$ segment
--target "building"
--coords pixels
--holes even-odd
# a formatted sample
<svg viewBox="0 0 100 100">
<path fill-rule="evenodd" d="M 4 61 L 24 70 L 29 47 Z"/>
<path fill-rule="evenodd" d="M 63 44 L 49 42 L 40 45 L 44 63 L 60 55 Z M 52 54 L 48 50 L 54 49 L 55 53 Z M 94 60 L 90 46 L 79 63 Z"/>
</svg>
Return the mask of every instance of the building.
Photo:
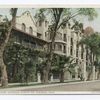
<svg viewBox="0 0 100 100">
<path fill-rule="evenodd" d="M 65 26 L 67 27 L 62 27 L 58 30 L 57 35 L 55 41 L 55 49 L 54 53 L 62 55 L 70 56 L 74 58 L 75 59 L 74 62 L 75 62 L 79 65 L 76 67 L 75 68 L 75 73 L 76 74 L 72 75 L 67 71 L 66 70 L 65 76 L 65 80 L 78 79 L 79 79 L 79 77 L 80 71 L 85 81 L 86 79 L 87 81 L 87 76 L 88 72 L 86 70 L 86 65 L 88 60 L 87 58 L 87 54 L 86 50 L 85 45 L 78 45 L 78 44 L 81 39 L 83 35 L 82 31 L 78 31 L 77 33 L 74 29 L 71 29 L 71 27 L 67 25 Z M 32 16 L 30 12 L 29 11 L 25 11 L 21 16 L 17 16 L 16 21 L 15 28 L 13 28 L 12 32 L 14 36 L 15 39 L 16 37 L 16 42 L 19 43 L 21 43 L 23 45 L 27 45 L 29 47 L 36 49 L 46 50 L 47 48 L 47 44 L 50 43 L 50 34 L 48 34 L 47 29 L 48 31 L 48 27 L 50 24 L 48 20 L 44 20 L 43 22 L 35 22 L 35 21 Z M 95 76 L 93 75 L 94 78 L 92 79 L 95 79 Z M 40 77 L 39 75 L 38 79 Z M 38 80 L 39 82 L 39 79 Z"/>
</svg>

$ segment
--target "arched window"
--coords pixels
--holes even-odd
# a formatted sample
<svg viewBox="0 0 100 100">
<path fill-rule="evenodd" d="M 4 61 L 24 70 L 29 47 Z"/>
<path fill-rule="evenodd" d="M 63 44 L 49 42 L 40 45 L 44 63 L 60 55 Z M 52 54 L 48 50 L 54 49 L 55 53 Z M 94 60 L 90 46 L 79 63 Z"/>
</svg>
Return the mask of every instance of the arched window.
<svg viewBox="0 0 100 100">
<path fill-rule="evenodd" d="M 29 28 L 29 33 L 32 34 L 33 32 L 33 30 L 31 26 Z"/>
<path fill-rule="evenodd" d="M 22 25 L 22 31 L 26 32 L 26 26 L 23 22 Z"/>
</svg>

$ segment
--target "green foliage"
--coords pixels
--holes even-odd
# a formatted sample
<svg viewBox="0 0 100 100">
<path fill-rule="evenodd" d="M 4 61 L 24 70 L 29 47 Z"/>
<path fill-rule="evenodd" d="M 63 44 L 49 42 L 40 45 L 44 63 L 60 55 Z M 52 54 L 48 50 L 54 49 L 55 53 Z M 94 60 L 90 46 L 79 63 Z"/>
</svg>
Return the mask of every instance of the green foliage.
<svg viewBox="0 0 100 100">
<path fill-rule="evenodd" d="M 39 11 L 35 14 L 34 19 L 35 17 L 38 21 L 42 21 L 41 22 L 45 20 L 45 18 L 46 18 L 44 13 L 45 11 L 45 9 L 41 8 L 43 9 L 39 9 Z"/>
<path fill-rule="evenodd" d="M 100 56 L 100 37 L 99 33 L 94 33 L 94 34 L 87 36 L 83 37 L 79 44 L 85 44 L 86 46 L 86 48 L 90 49 L 94 56 L 95 54 L 96 57 L 97 58 L 88 65 L 87 66 L 86 68 L 88 72 L 90 71 L 91 72 L 93 67 L 95 67 L 92 65 L 95 65 L 97 71 L 100 67 L 99 61 L 100 62 L 99 60 Z M 94 59 L 90 56 L 89 58 L 92 59 Z M 91 55 L 91 54 L 90 53 L 90 55 Z"/>
<path fill-rule="evenodd" d="M 92 20 L 96 17 L 97 17 L 98 14 L 97 13 L 94 8 L 80 8 L 79 11 L 81 15 L 89 16 L 87 17 L 89 18 L 87 19 Z"/>
<path fill-rule="evenodd" d="M 91 35 L 90 36 L 84 37 L 83 38 L 80 42 L 80 44 L 84 44 L 91 50 L 93 54 L 98 55 L 100 55 L 100 35 L 97 34 L 99 33 L 95 33 Z"/>
<path fill-rule="evenodd" d="M 76 63 L 74 63 L 74 59 L 73 59 L 70 57 L 63 56 L 61 55 L 57 55 L 55 54 L 52 61 L 52 71 L 58 71 L 59 72 L 63 70 L 65 71 L 68 70 L 71 74 L 75 74 L 75 71 Z"/>
<path fill-rule="evenodd" d="M 10 26 L 10 23 L 7 18 L 2 19 L 6 21 L 0 23 L 0 46 L 3 42 L 4 43 L 5 38 L 6 39 L 9 26 Z"/>
<path fill-rule="evenodd" d="M 71 28 L 72 29 L 76 30 L 75 31 L 75 32 L 79 32 L 79 31 L 83 32 L 83 24 L 75 20 L 73 20 L 74 24 Z"/>
<path fill-rule="evenodd" d="M 23 46 L 19 44 L 12 43 L 12 44 L 7 46 L 4 54 L 4 59 L 5 63 L 7 66 L 8 73 L 8 77 L 10 82 L 25 82 L 36 81 L 36 58 L 35 53 L 36 53 L 35 51 L 28 48 L 26 48 Z"/>
</svg>

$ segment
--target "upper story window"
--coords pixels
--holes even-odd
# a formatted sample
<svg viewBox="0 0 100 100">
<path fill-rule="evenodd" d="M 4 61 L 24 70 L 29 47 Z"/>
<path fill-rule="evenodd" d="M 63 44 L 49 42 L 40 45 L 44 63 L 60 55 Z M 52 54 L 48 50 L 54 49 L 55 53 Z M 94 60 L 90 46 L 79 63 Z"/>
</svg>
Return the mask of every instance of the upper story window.
<svg viewBox="0 0 100 100">
<path fill-rule="evenodd" d="M 78 41 L 77 40 L 76 49 L 76 57 L 78 57 L 79 49 Z"/>
<path fill-rule="evenodd" d="M 73 46 L 73 38 L 71 38 L 71 46 Z"/>
<path fill-rule="evenodd" d="M 66 53 L 66 46 L 64 44 L 64 51 L 62 52 Z"/>
<path fill-rule="evenodd" d="M 29 33 L 32 34 L 33 32 L 33 30 L 31 26 L 29 28 Z"/>
<path fill-rule="evenodd" d="M 23 22 L 22 25 L 22 31 L 26 32 L 26 26 Z"/>
<path fill-rule="evenodd" d="M 66 43 L 67 39 L 66 34 L 63 35 L 63 39 Z"/>
<path fill-rule="evenodd" d="M 45 27 L 47 27 L 48 23 L 49 22 L 45 21 Z"/>
<path fill-rule="evenodd" d="M 39 33 L 37 33 L 37 37 L 40 38 L 43 36 Z"/>
<path fill-rule="evenodd" d="M 58 50 L 61 51 L 62 51 L 62 45 L 59 44 L 58 46 Z"/>
<path fill-rule="evenodd" d="M 82 43 L 81 48 L 81 58 L 83 59 L 84 52 L 84 48 Z"/>
</svg>

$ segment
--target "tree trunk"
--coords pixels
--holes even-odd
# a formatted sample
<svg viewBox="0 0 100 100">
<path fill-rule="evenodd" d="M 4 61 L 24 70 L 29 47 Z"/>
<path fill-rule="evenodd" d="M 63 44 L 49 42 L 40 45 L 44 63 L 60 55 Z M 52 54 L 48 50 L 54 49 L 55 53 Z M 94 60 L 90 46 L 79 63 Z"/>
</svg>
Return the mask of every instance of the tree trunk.
<svg viewBox="0 0 100 100">
<path fill-rule="evenodd" d="M 90 71 L 87 77 L 87 81 L 89 81 L 91 77 L 92 73 L 92 71 Z"/>
<path fill-rule="evenodd" d="M 6 37 L 5 41 L 1 44 L 0 49 L 0 60 L 1 74 L 1 86 L 3 87 L 7 87 L 8 85 L 8 78 L 7 74 L 6 65 L 4 63 L 3 55 L 5 48 L 6 47 L 10 37 L 11 33 L 11 31 L 13 27 L 15 24 L 16 17 L 17 9 L 18 8 L 13 8 L 12 17 L 11 25 L 9 26 L 8 31 L 6 35 Z"/>
<path fill-rule="evenodd" d="M 91 53 L 90 51 L 90 57 L 91 69 L 89 70 L 91 70 L 88 75 L 87 80 L 92 80 L 90 79 L 92 74 L 94 70 L 93 66 L 94 68 L 94 56 L 92 52 L 92 49 L 90 49 Z"/>
<path fill-rule="evenodd" d="M 63 69 L 60 73 L 60 82 L 63 83 L 64 81 L 64 73 Z"/>
<path fill-rule="evenodd" d="M 7 75 L 6 66 L 3 61 L 3 54 L 1 53 L 3 53 L 0 49 L 0 61 L 1 73 L 1 86 L 3 87 L 7 87 L 8 85 L 8 79 Z"/>
<path fill-rule="evenodd" d="M 49 76 L 48 78 L 51 67 L 52 57 L 53 59 L 54 48 L 55 40 L 58 28 L 58 26 L 62 12 L 63 12 L 63 8 L 58 8 L 60 9 L 56 8 L 52 8 L 53 13 L 54 17 L 54 19 L 55 19 L 53 24 L 52 25 L 50 29 L 50 34 L 52 37 L 51 38 L 51 42 L 50 47 L 48 53 L 49 51 L 47 59 L 46 71 L 44 76 L 45 76 L 43 80 L 44 80 L 44 83 L 48 83 L 49 78 L 48 80 Z"/>
<path fill-rule="evenodd" d="M 54 48 L 54 42 L 55 44 L 54 40 L 53 40 L 50 46 L 50 50 L 47 58 L 46 67 L 45 65 L 45 70 L 43 70 L 43 83 L 45 84 L 49 83 L 49 73 L 51 68 L 51 64 L 53 56 Z"/>
<path fill-rule="evenodd" d="M 97 75 L 97 80 L 99 80 L 100 78 L 100 68 Z"/>
<path fill-rule="evenodd" d="M 43 84 L 47 84 L 48 82 L 48 76 L 49 72 L 45 69 L 43 69 L 43 73 L 41 75 L 41 81 Z"/>
</svg>

